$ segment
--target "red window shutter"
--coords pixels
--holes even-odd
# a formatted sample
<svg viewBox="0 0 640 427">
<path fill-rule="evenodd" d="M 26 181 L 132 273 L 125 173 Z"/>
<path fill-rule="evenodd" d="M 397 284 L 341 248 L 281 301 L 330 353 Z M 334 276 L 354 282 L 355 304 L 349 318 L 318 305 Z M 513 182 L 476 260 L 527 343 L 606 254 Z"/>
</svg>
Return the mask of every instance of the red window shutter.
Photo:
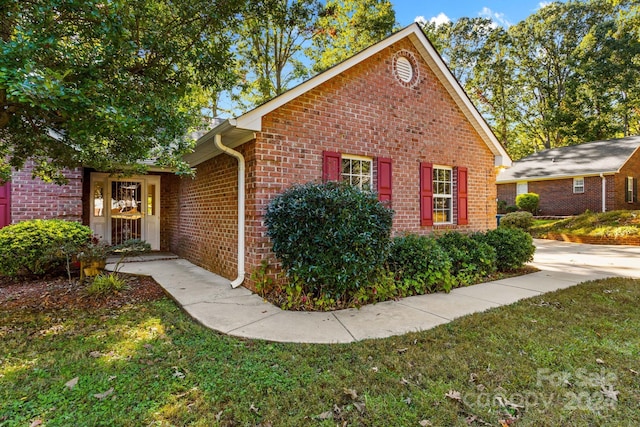
<svg viewBox="0 0 640 427">
<path fill-rule="evenodd" d="M 323 172 L 322 176 L 323 182 L 332 181 L 339 181 L 341 178 L 341 154 L 337 152 L 323 151 Z"/>
<path fill-rule="evenodd" d="M 421 226 L 429 226 L 433 225 L 433 167 L 432 163 L 420 162 L 420 206 Z"/>
<path fill-rule="evenodd" d="M 457 167 L 457 191 L 458 225 L 468 225 L 468 171 L 466 167 Z"/>
<path fill-rule="evenodd" d="M 392 160 L 388 158 L 377 158 L 377 187 L 378 197 L 381 202 L 389 201 L 390 202 L 392 198 Z"/>
</svg>

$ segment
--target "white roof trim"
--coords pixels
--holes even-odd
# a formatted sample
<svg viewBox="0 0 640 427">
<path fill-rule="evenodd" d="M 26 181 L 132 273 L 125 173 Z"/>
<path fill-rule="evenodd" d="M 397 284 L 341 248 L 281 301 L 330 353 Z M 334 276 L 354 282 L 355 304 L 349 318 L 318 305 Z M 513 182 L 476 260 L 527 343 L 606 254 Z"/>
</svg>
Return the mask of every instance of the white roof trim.
<svg viewBox="0 0 640 427">
<path fill-rule="evenodd" d="M 509 156 L 469 98 L 424 34 L 418 24 L 414 23 L 395 33 L 379 43 L 375 44 L 324 72 L 306 81 L 275 98 L 236 118 L 236 124 L 238 128 L 254 131 L 262 131 L 262 117 L 303 94 L 329 80 L 401 40 L 405 38 L 409 38 L 444 86 L 491 151 L 495 157 L 495 166 L 511 166 L 511 160 Z"/>
<path fill-rule="evenodd" d="M 533 182 L 555 180 L 576 178 L 597 177 L 601 175 L 611 176 L 616 175 L 620 171 L 605 171 L 601 172 L 583 173 L 578 174 L 560 175 L 552 175 L 541 177 L 525 177 L 515 178 L 500 180 L 500 173 L 496 180 L 496 184 L 505 184 L 525 182 Z"/>
</svg>

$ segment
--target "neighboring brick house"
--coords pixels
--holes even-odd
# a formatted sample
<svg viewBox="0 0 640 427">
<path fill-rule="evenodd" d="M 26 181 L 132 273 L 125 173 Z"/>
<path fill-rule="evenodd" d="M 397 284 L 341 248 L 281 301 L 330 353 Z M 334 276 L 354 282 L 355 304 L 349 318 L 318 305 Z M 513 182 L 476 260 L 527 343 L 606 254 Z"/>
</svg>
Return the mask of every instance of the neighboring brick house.
<svg viewBox="0 0 640 427">
<path fill-rule="evenodd" d="M 471 231 L 495 228 L 497 168 L 511 165 L 509 157 L 417 24 L 413 24 L 343 62 L 245 114 L 222 122 L 199 139 L 195 151 L 185 158 L 196 170 L 196 178 L 182 178 L 173 174 L 152 172 L 148 175 L 121 179 L 85 169 L 83 177 L 83 219 L 95 232 L 111 242 L 127 237 L 139 237 L 152 242 L 153 248 L 170 251 L 231 280 L 234 287 L 242 283 L 252 288 L 250 276 L 264 258 L 274 261 L 262 216 L 271 199 L 295 183 L 341 179 L 374 191 L 396 211 L 392 231 L 426 234 L 449 229 Z"/>
<path fill-rule="evenodd" d="M 513 166 L 500 172 L 497 179 L 498 200 L 503 200 L 509 205 L 514 205 L 516 195 L 529 192 L 539 194 L 540 198 L 539 214 L 563 216 L 580 214 L 588 210 L 595 212 L 629 209 L 640 209 L 638 198 L 638 179 L 640 175 L 640 135 L 625 138 L 590 142 L 578 145 L 552 149 L 539 152 L 513 163 Z"/>
</svg>

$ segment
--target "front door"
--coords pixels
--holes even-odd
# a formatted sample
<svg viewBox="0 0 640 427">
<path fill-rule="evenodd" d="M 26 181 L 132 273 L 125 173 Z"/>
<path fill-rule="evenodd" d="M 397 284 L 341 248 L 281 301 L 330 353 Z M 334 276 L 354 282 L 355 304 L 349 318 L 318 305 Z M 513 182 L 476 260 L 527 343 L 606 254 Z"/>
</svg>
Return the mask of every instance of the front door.
<svg viewBox="0 0 640 427">
<path fill-rule="evenodd" d="M 160 177 L 151 175 L 122 178 L 113 178 L 101 173 L 91 173 L 91 216 L 90 225 L 94 233 L 110 244 L 116 245 L 131 239 L 140 239 L 148 242 L 153 250 L 160 250 Z"/>
<path fill-rule="evenodd" d="M 11 223 L 10 212 L 11 208 L 10 203 L 10 183 L 8 182 L 0 186 L 0 228 L 1 228 Z"/>
</svg>

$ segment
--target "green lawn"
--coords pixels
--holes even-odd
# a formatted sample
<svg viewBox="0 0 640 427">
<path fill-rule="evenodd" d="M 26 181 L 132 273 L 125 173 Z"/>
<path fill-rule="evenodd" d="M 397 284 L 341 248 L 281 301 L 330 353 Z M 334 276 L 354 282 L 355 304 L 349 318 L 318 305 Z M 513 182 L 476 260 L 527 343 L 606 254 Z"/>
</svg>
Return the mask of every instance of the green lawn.
<svg viewBox="0 0 640 427">
<path fill-rule="evenodd" d="M 28 426 L 40 420 L 46 426 L 220 425 L 225 426 L 421 426 L 501 425 L 499 421 L 514 418 L 513 426 L 640 426 L 640 280 L 610 279 L 589 283 L 464 318 L 429 331 L 347 345 L 303 345 L 244 340 L 217 334 L 194 323 L 169 299 L 117 309 L 93 311 L 56 311 L 33 313 L 0 309 L 0 426 Z"/>
<path fill-rule="evenodd" d="M 533 237 L 545 237 L 546 233 L 567 234 L 577 236 L 602 236 L 619 237 L 640 235 L 640 211 L 622 210 L 602 213 L 595 213 L 587 212 L 577 216 L 559 220 L 536 220 L 530 231 Z"/>
</svg>

